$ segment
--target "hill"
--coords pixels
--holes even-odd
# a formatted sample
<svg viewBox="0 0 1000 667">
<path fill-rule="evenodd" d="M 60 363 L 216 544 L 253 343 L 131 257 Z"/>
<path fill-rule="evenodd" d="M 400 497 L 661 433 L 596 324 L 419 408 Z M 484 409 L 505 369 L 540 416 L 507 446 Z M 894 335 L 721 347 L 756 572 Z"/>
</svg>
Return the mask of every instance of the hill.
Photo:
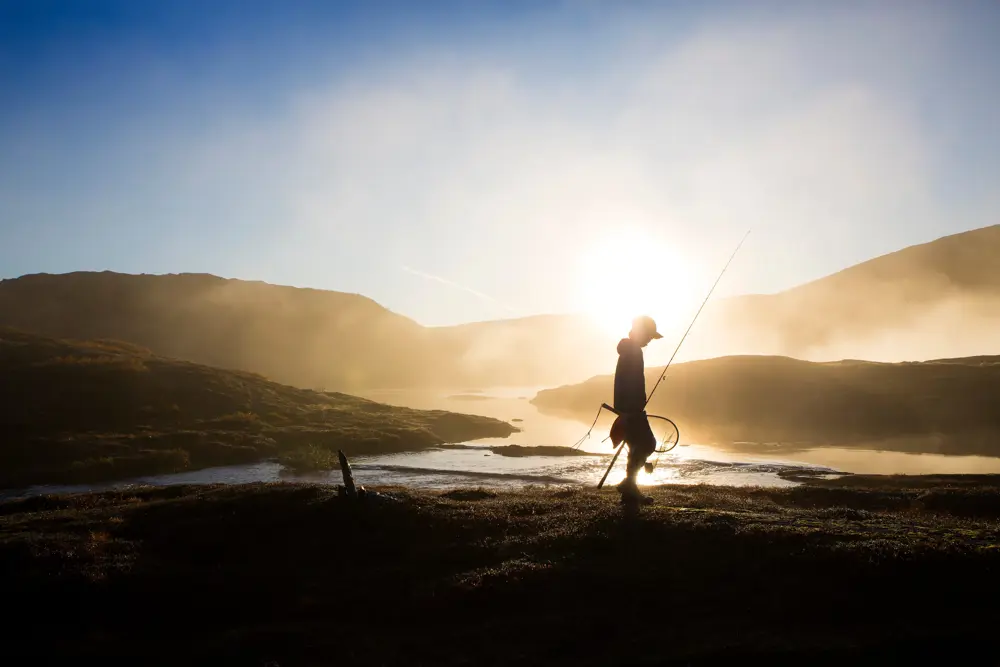
<svg viewBox="0 0 1000 667">
<path fill-rule="evenodd" d="M 650 401 L 648 412 L 668 416 L 678 423 L 684 442 L 708 442 L 745 448 L 757 443 L 784 443 L 785 448 L 830 445 L 958 454 L 1000 455 L 1000 357 L 982 357 L 906 363 L 879 363 L 862 361 L 812 362 L 772 356 L 734 356 L 675 364 Z M 532 402 L 541 409 L 567 412 L 589 422 L 602 402 L 613 403 L 613 377 L 600 375 L 584 383 L 539 392 Z M 663 368 L 647 372 L 648 393 Z"/>
<path fill-rule="evenodd" d="M 912 246 L 870 260 L 825 277 L 776 294 L 740 296 L 714 303 L 700 329 L 712 341 L 710 354 L 756 353 L 781 355 L 813 360 L 832 360 L 847 357 L 892 361 L 998 353 L 996 333 L 1000 316 L 1000 224 L 940 238 L 931 242 Z"/>
<path fill-rule="evenodd" d="M 547 315 L 443 327 L 425 327 L 361 295 L 227 279 L 201 274 L 133 275 L 108 272 L 81 272 L 56 275 L 38 274 L 0 281 L 0 324 L 59 338 L 126 340 L 162 355 L 220 367 L 260 373 L 271 379 L 295 386 L 350 391 L 391 388 L 443 388 L 500 386 L 546 386 L 579 381 L 613 366 L 615 341 L 582 315 Z M 766 354 L 824 361 L 847 357 L 889 361 L 995 353 L 1000 316 L 1000 229 L 999 225 L 950 236 L 883 256 L 777 294 L 743 296 L 711 301 L 680 356 L 689 359 L 738 354 Z M 650 350 L 650 359 L 665 362 L 673 344 Z M 688 323 L 666 323 L 671 344 Z"/>
<path fill-rule="evenodd" d="M 111 341 L 70 342 L 0 328 L 0 471 L 0 487 L 51 482 L 92 481 L 255 461 L 310 446 L 331 450 L 342 449 L 349 455 L 415 450 L 443 443 L 509 435 L 516 430 L 507 423 L 483 417 L 394 407 L 343 394 L 299 389 L 271 382 L 258 375 L 214 368 L 159 356 L 130 344 Z"/>
<path fill-rule="evenodd" d="M 123 340 L 149 349 L 158 354 L 219 367 L 260 373 L 273 380 L 302 387 L 347 390 L 393 388 L 552 384 L 598 372 L 597 366 L 580 374 L 580 346 L 597 334 L 584 328 L 581 319 L 543 316 L 451 327 L 424 327 L 360 295 L 219 278 L 204 274 L 152 275 L 80 272 L 59 275 L 39 274 L 0 281 L 0 324 L 57 338 Z"/>
</svg>

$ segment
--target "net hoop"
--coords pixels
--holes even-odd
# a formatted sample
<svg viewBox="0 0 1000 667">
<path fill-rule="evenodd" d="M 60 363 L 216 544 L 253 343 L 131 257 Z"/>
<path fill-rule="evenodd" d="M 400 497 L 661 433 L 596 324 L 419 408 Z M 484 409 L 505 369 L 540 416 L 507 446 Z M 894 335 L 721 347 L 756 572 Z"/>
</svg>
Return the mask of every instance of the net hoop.
<svg viewBox="0 0 1000 667">
<path fill-rule="evenodd" d="M 653 451 L 658 454 L 667 453 L 676 447 L 679 441 L 679 429 L 676 424 L 669 418 L 657 415 L 647 415 L 647 419 L 657 419 L 667 423 L 672 427 L 672 433 L 664 436 L 659 448 Z M 671 441 L 669 436 L 673 436 Z"/>
</svg>

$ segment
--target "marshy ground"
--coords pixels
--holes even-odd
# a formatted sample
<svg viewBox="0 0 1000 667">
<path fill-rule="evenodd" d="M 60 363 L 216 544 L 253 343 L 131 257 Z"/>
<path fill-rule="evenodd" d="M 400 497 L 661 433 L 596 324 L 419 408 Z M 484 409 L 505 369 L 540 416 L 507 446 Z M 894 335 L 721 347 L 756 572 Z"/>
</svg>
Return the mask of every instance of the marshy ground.
<svg viewBox="0 0 1000 667">
<path fill-rule="evenodd" d="M 650 490 L 657 502 L 636 516 L 624 514 L 613 491 L 565 490 L 415 492 L 391 487 L 362 503 L 341 498 L 330 487 L 287 485 L 158 488 L 71 496 L 37 497 L 0 504 L 0 588 L 13 617 L 6 621 L 5 653 L 38 659 L 95 657 L 107 661 L 154 663 L 437 665 L 548 664 L 720 664 L 757 659 L 790 664 L 971 661 L 995 655 L 1000 563 L 1000 492 L 993 477 L 911 478 L 847 477 L 784 489 L 672 486 Z"/>
</svg>

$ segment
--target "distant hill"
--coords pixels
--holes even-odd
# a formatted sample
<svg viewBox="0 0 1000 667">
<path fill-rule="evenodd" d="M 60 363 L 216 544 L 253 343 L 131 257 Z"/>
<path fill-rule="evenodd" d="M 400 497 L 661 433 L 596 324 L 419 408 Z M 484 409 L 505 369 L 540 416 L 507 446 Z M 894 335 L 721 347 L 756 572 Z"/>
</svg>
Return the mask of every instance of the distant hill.
<svg viewBox="0 0 1000 667">
<path fill-rule="evenodd" d="M 424 327 L 360 295 L 219 278 L 204 274 L 152 275 L 80 272 L 60 275 L 40 274 L 0 281 L 0 324 L 59 338 L 126 340 L 159 354 L 225 368 L 258 372 L 273 380 L 304 387 L 349 390 L 387 388 L 550 384 L 595 373 L 600 367 L 585 368 L 588 356 L 577 351 L 599 336 L 581 318 L 545 316 L 450 327 Z"/>
<path fill-rule="evenodd" d="M 394 407 L 344 394 L 299 389 L 271 382 L 258 375 L 215 368 L 166 358 L 129 344 L 111 341 L 72 342 L 0 328 L 0 483 L 0 487 L 31 483 L 107 479 L 261 460 L 307 445 L 331 450 L 342 449 L 349 455 L 419 450 L 432 445 L 489 437 L 505 437 L 516 431 L 510 424 L 485 417 Z"/>
<path fill-rule="evenodd" d="M 286 287 L 194 274 L 156 276 L 81 272 L 58 275 L 37 274 L 0 282 L 0 324 L 53 337 L 83 339 L 117 339 L 143 346 L 158 354 L 219 367 L 257 372 L 274 380 L 306 387 L 348 388 L 369 385 L 380 386 L 419 373 L 426 344 L 421 326 L 359 295 Z"/>
<path fill-rule="evenodd" d="M 771 356 L 735 356 L 675 364 L 653 396 L 647 411 L 673 418 L 682 432 L 682 441 L 731 445 L 742 443 L 781 443 L 783 449 L 830 445 L 960 454 L 1000 455 L 1000 356 L 890 364 L 856 361 L 818 363 Z M 613 376 L 599 376 L 580 384 L 542 391 L 531 401 L 542 410 L 568 413 L 588 423 L 602 402 L 613 403 Z M 651 390 L 663 367 L 647 371 L 647 392 Z"/>
<path fill-rule="evenodd" d="M 572 315 L 541 315 L 535 316 L 433 328 L 428 331 L 439 355 L 443 358 L 442 365 L 456 364 L 467 385 L 474 387 L 494 385 L 542 386 L 583 379 L 602 371 L 615 362 L 617 338 L 602 331 L 587 317 Z"/>
<path fill-rule="evenodd" d="M 1000 354 L 1000 224 L 940 238 L 866 261 L 814 281 L 774 294 L 756 294 L 711 300 L 681 351 L 680 358 L 693 359 L 746 354 L 784 356 L 817 361 L 833 361 L 845 358 L 898 361 Z M 562 341 L 559 358 L 562 368 L 552 370 L 561 384 L 615 367 L 614 341 L 600 334 L 589 319 L 569 316 L 516 321 L 522 338 L 541 340 L 536 353 L 552 355 L 551 340 Z M 647 349 L 647 360 L 665 363 L 688 321 L 676 322 L 665 340 Z M 469 340 L 505 340 L 501 333 L 513 324 L 501 321 L 460 328 Z M 508 348 L 497 344 L 495 354 L 500 357 Z"/>
<path fill-rule="evenodd" d="M 887 360 L 928 359 L 940 356 L 959 356 L 1000 353 L 1000 224 L 944 237 L 869 260 L 818 280 L 776 294 L 743 296 L 715 302 L 700 329 L 712 342 L 702 347 L 707 355 L 741 353 L 775 354 L 815 360 L 833 360 L 845 357 Z"/>
</svg>

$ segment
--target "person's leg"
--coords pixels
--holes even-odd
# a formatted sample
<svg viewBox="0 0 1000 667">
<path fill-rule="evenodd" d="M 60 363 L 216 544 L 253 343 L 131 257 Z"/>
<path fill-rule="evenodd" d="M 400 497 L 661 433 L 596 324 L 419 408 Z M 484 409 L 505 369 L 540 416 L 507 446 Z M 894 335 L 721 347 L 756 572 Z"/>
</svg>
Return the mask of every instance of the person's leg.
<svg viewBox="0 0 1000 667">
<path fill-rule="evenodd" d="M 644 465 L 649 455 L 655 451 L 655 438 L 647 418 L 641 418 L 632 423 L 626 442 L 629 449 L 626 466 L 626 479 L 618 486 L 623 495 L 640 496 L 637 484 L 637 475 Z"/>
<path fill-rule="evenodd" d="M 637 499 L 640 495 L 638 488 L 636 479 L 637 475 L 637 470 L 634 464 L 634 455 L 632 446 L 629 446 L 629 451 L 626 468 L 626 477 L 616 486 L 624 501 L 629 501 Z M 640 463 L 639 468 L 642 468 Z"/>
<path fill-rule="evenodd" d="M 628 443 L 629 450 L 626 467 L 626 478 L 630 486 L 635 486 L 638 473 L 642 468 L 648 455 L 645 451 L 644 443 Z"/>
</svg>

